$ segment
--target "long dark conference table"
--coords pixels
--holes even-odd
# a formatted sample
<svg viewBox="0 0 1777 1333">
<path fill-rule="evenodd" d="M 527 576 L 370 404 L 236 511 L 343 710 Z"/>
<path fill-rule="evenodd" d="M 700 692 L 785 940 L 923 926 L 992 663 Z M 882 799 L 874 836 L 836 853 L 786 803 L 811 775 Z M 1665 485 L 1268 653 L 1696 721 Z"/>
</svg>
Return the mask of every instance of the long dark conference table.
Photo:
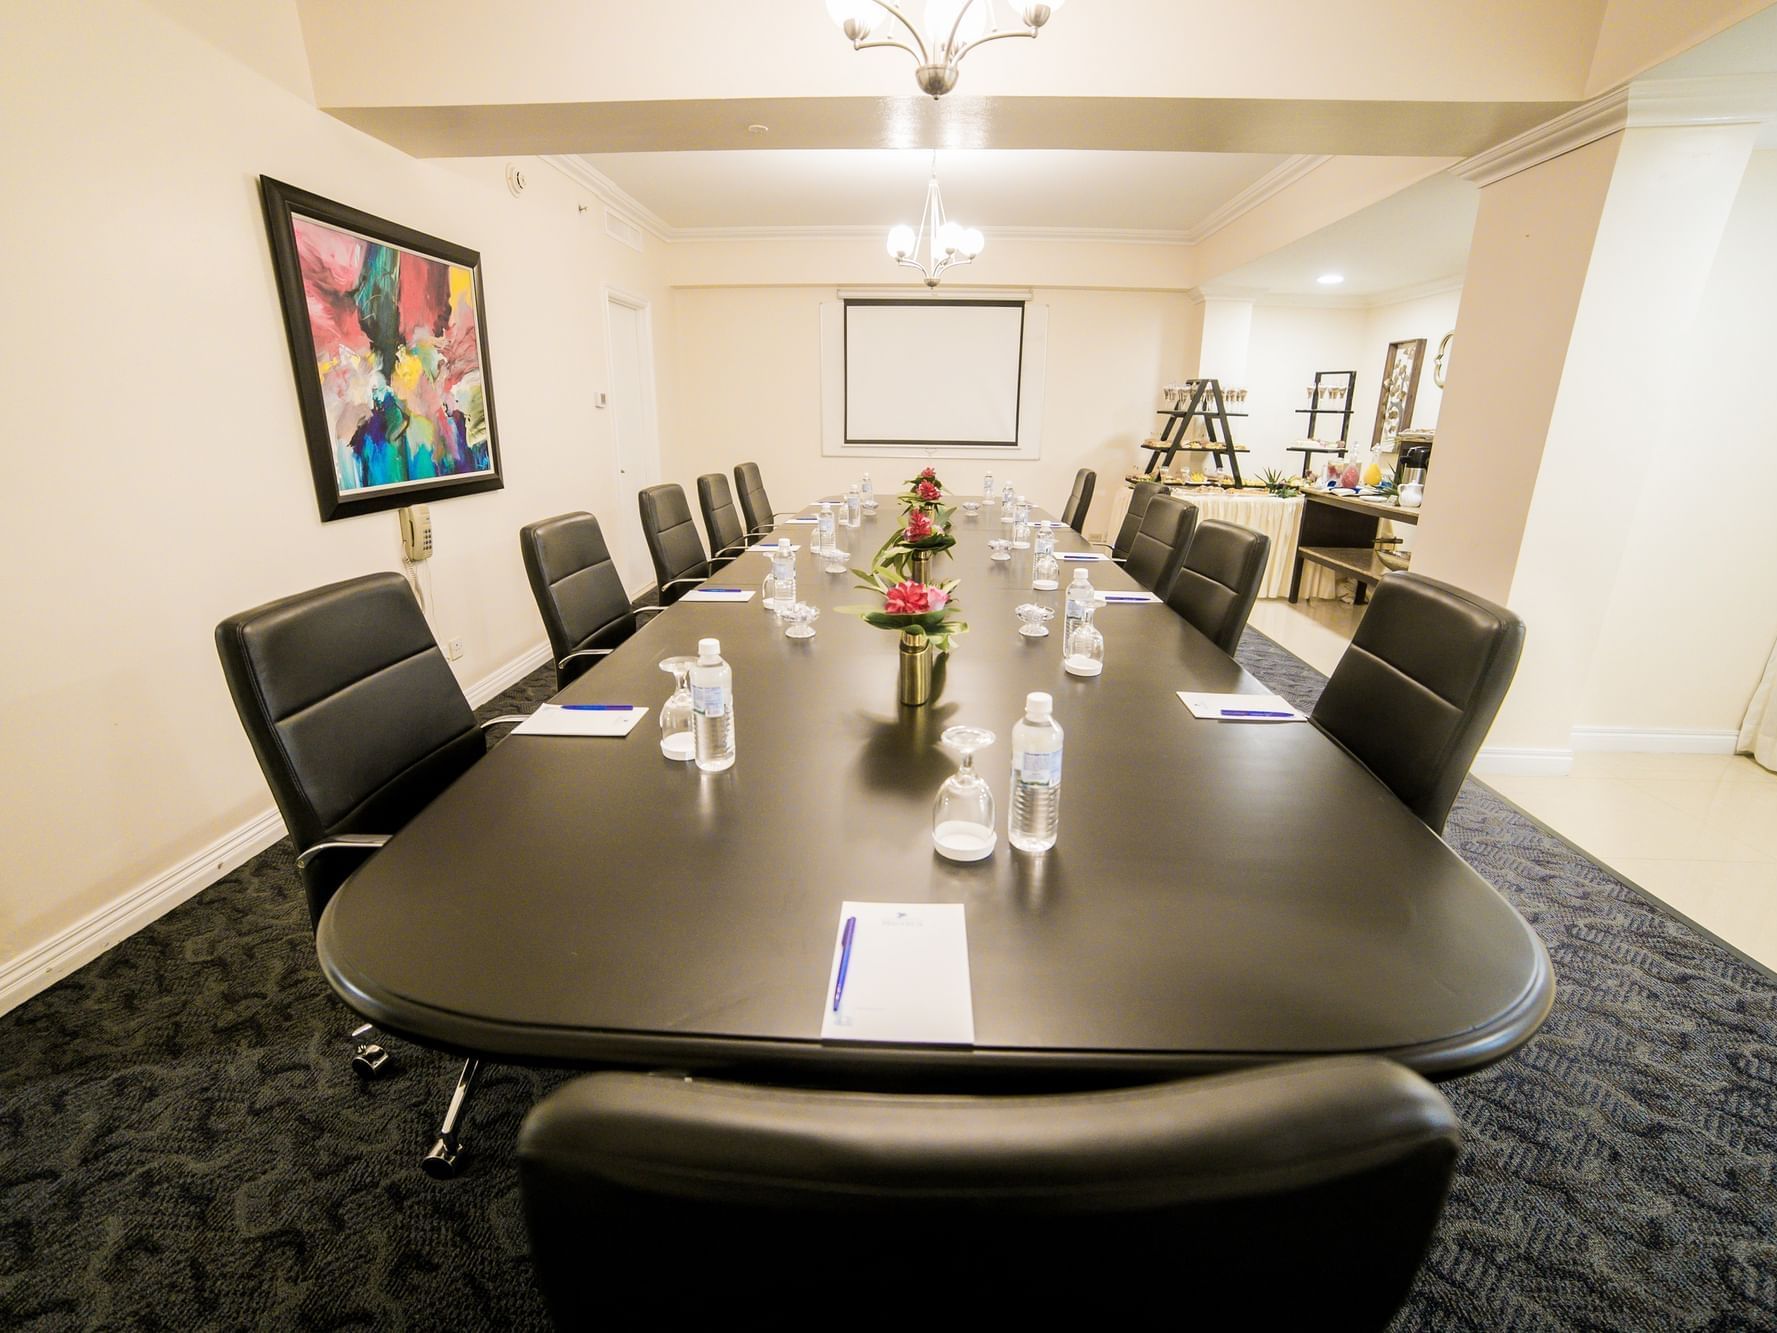
<svg viewBox="0 0 1777 1333">
<path fill-rule="evenodd" d="M 791 640 L 759 602 L 677 604 L 563 692 L 560 701 L 645 704 L 652 710 L 625 739 L 510 736 L 379 851 L 336 893 L 317 931 L 326 978 L 352 1008 L 387 1031 L 444 1049 L 519 1063 L 743 1071 L 788 1079 L 1066 1082 L 1156 1078 L 1316 1054 L 1370 1051 L 1441 1078 L 1483 1067 L 1527 1041 L 1551 1008 L 1554 985 L 1546 950 L 1515 910 L 1355 760 L 1311 725 L 1197 721 L 1174 691 L 1259 692 L 1263 687 L 1163 605 L 1108 605 L 1097 614 L 1107 642 L 1104 675 L 1078 680 L 1061 670 L 1060 592 L 1031 592 L 1031 550 L 993 563 L 985 541 L 1003 534 L 997 505 L 973 519 L 956 512 L 954 559 L 939 558 L 934 578 L 959 577 L 958 606 L 970 626 L 938 673 L 930 705 L 905 709 L 896 702 L 897 637 L 835 609 L 866 600 L 850 575 L 818 572 L 807 526 L 782 529 L 798 546 L 798 597 L 822 608 L 814 639 Z M 976 1035 L 973 1048 L 822 1043 L 820 1031 L 841 901 L 965 903 Z M 672 683 L 657 663 L 717 636 L 734 673 L 738 760 L 714 776 L 661 755 L 657 720 Z M 1040 858 L 1015 852 L 1005 840 L 1011 729 L 1028 690 L 1049 690 L 1067 739 L 1059 844 Z M 975 760 L 994 790 L 1002 840 L 989 860 L 964 866 L 937 857 L 930 838 L 933 798 L 957 762 L 937 744 L 942 728 L 961 721 L 989 727 L 998 739 Z M 899 510 L 887 496 L 879 513 L 839 537 L 860 566 L 895 524 Z M 1058 608 L 1049 638 L 1021 638 L 1012 609 L 1029 600 Z M 769 570 L 766 556 L 744 554 L 711 582 L 757 588 Z M 1119 567 L 1086 565 L 1100 592 L 1135 587 Z M 1086 548 L 1064 527 L 1058 549 Z"/>
</svg>

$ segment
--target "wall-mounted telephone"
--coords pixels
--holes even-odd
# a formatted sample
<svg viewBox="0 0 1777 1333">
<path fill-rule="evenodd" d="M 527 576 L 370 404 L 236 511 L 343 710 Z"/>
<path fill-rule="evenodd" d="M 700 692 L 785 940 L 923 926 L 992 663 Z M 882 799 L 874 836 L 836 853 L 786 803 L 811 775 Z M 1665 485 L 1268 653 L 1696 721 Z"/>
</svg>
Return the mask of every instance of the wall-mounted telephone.
<svg viewBox="0 0 1777 1333">
<path fill-rule="evenodd" d="M 404 558 L 412 563 L 429 559 L 433 552 L 433 535 L 428 506 L 422 504 L 405 507 L 399 510 L 399 517 Z"/>
</svg>

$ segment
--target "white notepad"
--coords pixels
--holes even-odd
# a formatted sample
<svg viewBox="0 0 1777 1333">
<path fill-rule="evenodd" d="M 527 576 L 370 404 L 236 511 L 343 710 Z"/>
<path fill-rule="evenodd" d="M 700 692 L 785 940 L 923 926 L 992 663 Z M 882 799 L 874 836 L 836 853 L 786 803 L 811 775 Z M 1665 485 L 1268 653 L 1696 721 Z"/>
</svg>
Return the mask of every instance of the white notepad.
<svg viewBox="0 0 1777 1333">
<path fill-rule="evenodd" d="M 783 522 L 787 524 L 810 525 L 818 524 L 818 516 L 794 516 L 783 519 Z"/>
<path fill-rule="evenodd" d="M 600 708 L 579 708 L 545 703 L 513 730 L 511 735 L 531 735 L 597 737 L 625 737 L 649 710 L 645 707 Z"/>
<path fill-rule="evenodd" d="M 826 1040 L 973 1045 L 974 1029 L 964 906 L 959 904 L 846 903 L 842 904 L 823 1008 L 822 1038 Z M 857 920 L 837 1010 L 833 1003 L 838 984 L 847 920 Z"/>
<path fill-rule="evenodd" d="M 769 555 L 775 554 L 778 549 L 778 543 L 774 540 L 760 543 L 749 548 L 747 553 L 761 553 Z M 801 549 L 799 544 L 792 543 L 788 549 L 793 553 Z"/>
<path fill-rule="evenodd" d="M 1159 603 L 1160 599 L 1153 592 L 1130 590 L 1120 590 L 1113 592 L 1099 592 L 1098 603 L 1112 605 L 1138 605 Z"/>
<path fill-rule="evenodd" d="M 679 602 L 718 602 L 743 603 L 752 599 L 756 594 L 756 590 L 751 589 L 711 588 L 697 588 L 679 597 Z"/>
<path fill-rule="evenodd" d="M 1178 691 L 1178 696 L 1195 717 L 1202 719 L 1247 722 L 1283 722 L 1306 721 L 1305 716 L 1285 700 L 1273 694 L 1256 693 L 1250 694 L 1230 693 L 1224 694 Z"/>
</svg>

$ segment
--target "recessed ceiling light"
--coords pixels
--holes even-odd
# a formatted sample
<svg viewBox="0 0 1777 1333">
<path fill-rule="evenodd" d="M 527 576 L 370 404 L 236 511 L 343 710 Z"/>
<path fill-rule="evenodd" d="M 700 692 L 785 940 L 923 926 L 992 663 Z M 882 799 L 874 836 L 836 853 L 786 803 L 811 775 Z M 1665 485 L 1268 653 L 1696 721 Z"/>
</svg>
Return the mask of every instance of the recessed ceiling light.
<svg viewBox="0 0 1777 1333">
<path fill-rule="evenodd" d="M 1336 285 L 1341 284 L 1344 280 L 1344 276 L 1339 273 L 1326 273 L 1319 276 L 1317 280 L 1319 284 L 1326 285 Z"/>
<path fill-rule="evenodd" d="M 754 123 L 747 126 L 747 132 L 752 135 L 763 135 L 769 133 L 769 126 L 759 123 Z"/>
</svg>

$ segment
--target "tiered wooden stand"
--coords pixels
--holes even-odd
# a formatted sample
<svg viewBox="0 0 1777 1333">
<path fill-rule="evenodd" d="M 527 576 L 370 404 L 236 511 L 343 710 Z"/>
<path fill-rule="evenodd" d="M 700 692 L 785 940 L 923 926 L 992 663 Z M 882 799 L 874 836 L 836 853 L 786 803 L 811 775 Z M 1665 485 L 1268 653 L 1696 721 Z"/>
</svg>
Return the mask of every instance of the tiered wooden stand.
<svg viewBox="0 0 1777 1333">
<path fill-rule="evenodd" d="M 1314 456 L 1324 453 L 1343 457 L 1348 450 L 1348 434 L 1353 411 L 1352 402 L 1355 389 L 1355 371 L 1316 371 L 1314 379 L 1314 405 L 1308 409 L 1296 409 L 1297 413 L 1310 415 L 1307 433 L 1308 438 L 1317 440 L 1318 419 L 1320 415 L 1337 416 L 1340 422 L 1339 442 L 1336 446 L 1328 444 L 1324 447 L 1301 445 L 1288 446 L 1288 451 L 1304 453 L 1301 476 L 1311 476 Z M 1340 409 L 1322 408 L 1320 402 L 1323 378 L 1330 380 L 1343 377 L 1344 381 L 1344 407 Z"/>
<path fill-rule="evenodd" d="M 1218 379 L 1190 379 L 1184 383 L 1189 395 L 1188 406 L 1157 409 L 1157 414 L 1168 419 L 1157 443 L 1144 442 L 1143 447 L 1152 451 L 1144 475 L 1163 473 L 1172 466 L 1178 452 L 1207 452 L 1228 468 L 1237 487 L 1242 484 L 1237 455 L 1249 451 L 1233 442 L 1230 418 L 1247 413 L 1228 413 Z M 1189 422 L 1194 419 L 1203 420 L 1207 438 L 1200 440 L 1188 439 L 1186 433 Z"/>
</svg>

